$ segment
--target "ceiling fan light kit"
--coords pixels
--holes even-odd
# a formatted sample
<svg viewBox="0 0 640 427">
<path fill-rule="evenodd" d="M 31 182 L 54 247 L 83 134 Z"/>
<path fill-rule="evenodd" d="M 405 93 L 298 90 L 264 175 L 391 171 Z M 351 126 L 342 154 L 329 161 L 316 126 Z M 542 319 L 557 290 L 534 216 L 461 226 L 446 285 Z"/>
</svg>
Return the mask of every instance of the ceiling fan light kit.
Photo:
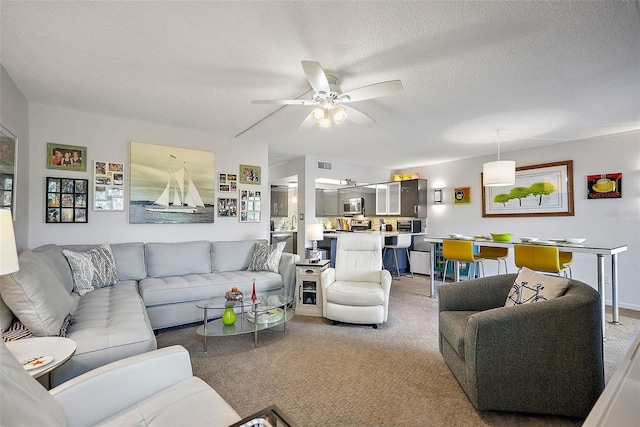
<svg viewBox="0 0 640 427">
<path fill-rule="evenodd" d="M 337 85 L 337 78 L 333 75 L 326 73 L 317 61 L 302 61 L 302 66 L 307 79 L 313 90 L 314 94 L 311 100 L 253 100 L 253 104 L 303 105 L 311 105 L 316 106 L 302 123 L 298 129 L 305 130 L 316 124 L 320 127 L 327 128 L 331 127 L 332 118 L 336 125 L 348 120 L 362 126 L 373 126 L 376 122 L 372 118 L 354 108 L 343 105 L 351 102 L 362 101 L 388 95 L 403 90 L 402 83 L 398 80 L 387 81 L 365 86 L 345 92 Z"/>
</svg>

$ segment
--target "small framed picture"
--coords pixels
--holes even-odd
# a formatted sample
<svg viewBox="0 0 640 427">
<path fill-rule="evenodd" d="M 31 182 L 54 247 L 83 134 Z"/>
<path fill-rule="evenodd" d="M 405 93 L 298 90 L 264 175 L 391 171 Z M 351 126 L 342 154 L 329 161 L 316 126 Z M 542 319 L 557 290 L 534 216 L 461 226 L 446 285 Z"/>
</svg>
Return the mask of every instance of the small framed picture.
<svg viewBox="0 0 640 427">
<path fill-rule="evenodd" d="M 124 211 L 124 163 L 95 160 L 94 163 L 94 181 L 93 185 L 94 191 L 94 196 L 93 211 Z"/>
<path fill-rule="evenodd" d="M 45 219 L 46 223 L 86 223 L 88 220 L 87 216 L 88 184 L 88 180 L 84 179 L 78 179 L 46 177 L 46 202 Z"/>
<path fill-rule="evenodd" d="M 51 143 L 47 143 L 47 169 L 57 169 L 69 171 L 81 171 L 83 172 L 87 170 L 86 161 L 86 147 Z"/>
<path fill-rule="evenodd" d="M 240 178 L 239 182 L 242 184 L 250 184 L 261 185 L 261 169 L 259 166 L 245 165 L 240 165 Z"/>
</svg>

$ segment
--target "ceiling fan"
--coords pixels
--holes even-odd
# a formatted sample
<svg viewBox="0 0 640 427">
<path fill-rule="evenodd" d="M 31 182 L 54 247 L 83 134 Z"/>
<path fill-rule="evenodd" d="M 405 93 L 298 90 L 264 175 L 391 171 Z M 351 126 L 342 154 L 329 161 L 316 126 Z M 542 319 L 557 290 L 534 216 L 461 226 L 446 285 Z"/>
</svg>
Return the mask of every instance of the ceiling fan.
<svg viewBox="0 0 640 427">
<path fill-rule="evenodd" d="M 312 99 L 277 100 L 253 100 L 252 104 L 266 104 L 293 105 L 316 106 L 300 125 L 298 129 L 303 130 L 311 128 L 316 124 L 321 127 L 331 127 L 332 123 L 338 124 L 348 120 L 362 126 L 370 126 L 375 125 L 376 121 L 367 115 L 352 107 L 344 104 L 371 99 L 388 95 L 402 90 L 403 86 L 400 80 L 385 81 L 365 86 L 345 92 L 338 86 L 336 76 L 326 73 L 317 61 L 301 61 L 304 72 L 314 92 Z"/>
</svg>

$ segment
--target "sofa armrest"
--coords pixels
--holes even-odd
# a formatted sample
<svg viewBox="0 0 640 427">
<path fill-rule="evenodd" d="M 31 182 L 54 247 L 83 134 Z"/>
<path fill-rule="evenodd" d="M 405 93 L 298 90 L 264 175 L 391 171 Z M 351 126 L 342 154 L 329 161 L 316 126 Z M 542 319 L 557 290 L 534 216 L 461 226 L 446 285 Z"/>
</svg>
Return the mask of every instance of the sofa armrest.
<svg viewBox="0 0 640 427">
<path fill-rule="evenodd" d="M 193 377 L 189 354 L 182 346 L 176 345 L 120 360 L 100 367 L 70 380 L 49 391 L 60 405 L 70 426 L 93 425 L 181 381 Z"/>
<path fill-rule="evenodd" d="M 296 276 L 296 264 L 300 259 L 299 255 L 283 252 L 280 261 L 278 268 L 278 273 L 282 276 L 283 280 L 283 284 L 285 288 L 285 295 L 290 295 L 293 299 L 294 295 Z"/>
<path fill-rule="evenodd" d="M 437 288 L 439 300 L 439 312 L 444 311 L 482 311 L 504 306 L 510 289 L 514 282 L 517 276 L 516 274 L 508 274 L 482 278 L 442 285 Z"/>
<path fill-rule="evenodd" d="M 584 418 L 597 399 L 604 386 L 604 371 L 601 318 L 599 314 L 599 295 L 591 289 L 572 289 L 561 297 L 551 300 L 530 304 L 492 309 L 471 315 L 467 321 L 465 333 L 465 354 L 467 390 L 470 399 L 479 410 L 487 409 L 485 402 L 492 402 L 490 409 L 545 413 L 545 408 L 564 406 L 558 413 Z M 496 402 L 504 402 L 504 408 L 496 407 Z M 527 399 L 527 396 L 536 396 L 536 400 Z M 518 402 L 513 396 L 523 396 Z"/>
</svg>

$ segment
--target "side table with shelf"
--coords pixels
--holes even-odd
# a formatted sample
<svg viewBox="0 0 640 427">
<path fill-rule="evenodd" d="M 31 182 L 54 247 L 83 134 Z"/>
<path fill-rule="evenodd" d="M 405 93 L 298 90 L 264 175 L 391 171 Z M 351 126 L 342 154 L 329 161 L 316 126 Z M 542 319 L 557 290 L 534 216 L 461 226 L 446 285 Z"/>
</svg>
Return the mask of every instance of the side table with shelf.
<svg viewBox="0 0 640 427">
<path fill-rule="evenodd" d="M 295 314 L 311 316 L 322 317 L 322 295 L 320 279 L 321 273 L 329 267 L 330 260 L 321 260 L 317 263 L 313 263 L 307 259 L 296 263 L 296 294 L 295 299 L 296 303 L 295 310 Z"/>
</svg>

